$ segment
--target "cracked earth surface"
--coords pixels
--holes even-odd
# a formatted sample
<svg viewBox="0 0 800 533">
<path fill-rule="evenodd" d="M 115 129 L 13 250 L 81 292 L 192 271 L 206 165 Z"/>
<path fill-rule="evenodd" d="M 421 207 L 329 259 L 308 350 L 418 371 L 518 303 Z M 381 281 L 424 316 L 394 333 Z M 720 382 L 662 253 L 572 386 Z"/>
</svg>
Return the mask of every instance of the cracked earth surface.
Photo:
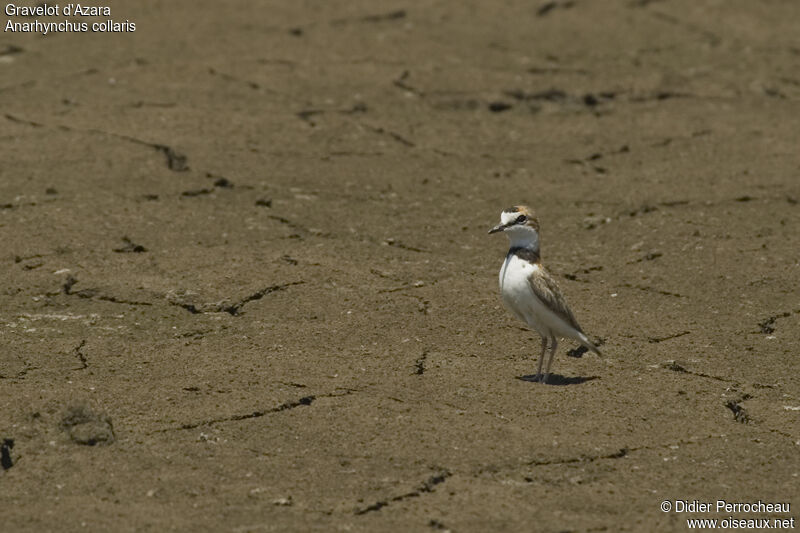
<svg viewBox="0 0 800 533">
<path fill-rule="evenodd" d="M 180 0 L 113 7 L 138 25 L 133 34 L 3 34 L 0 38 L 0 339 L 0 452 L 4 531 L 686 531 L 684 516 L 659 511 L 662 499 L 790 502 L 800 507 L 800 231 L 800 161 L 797 156 L 800 104 L 800 9 L 797 3 L 732 1 L 476 2 L 219 3 Z M 508 243 L 486 234 L 503 208 L 520 202 L 535 207 L 542 227 L 542 253 L 585 330 L 603 346 L 604 359 L 561 342 L 550 386 L 531 382 L 540 342 L 501 307 L 495 280 Z"/>
</svg>

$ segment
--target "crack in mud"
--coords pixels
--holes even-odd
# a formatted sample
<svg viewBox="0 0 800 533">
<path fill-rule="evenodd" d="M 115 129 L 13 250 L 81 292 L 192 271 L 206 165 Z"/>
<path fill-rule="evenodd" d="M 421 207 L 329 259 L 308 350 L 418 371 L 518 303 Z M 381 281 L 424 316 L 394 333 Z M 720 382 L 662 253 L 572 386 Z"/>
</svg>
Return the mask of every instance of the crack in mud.
<svg viewBox="0 0 800 533">
<path fill-rule="evenodd" d="M 106 295 L 102 294 L 95 296 L 84 296 L 82 290 L 75 294 L 79 295 L 77 296 L 88 298 L 92 298 L 97 300 L 120 304 L 135 306 L 152 306 L 153 303 L 144 301 L 140 301 L 130 300 L 119 298 L 112 295 Z"/>
<path fill-rule="evenodd" d="M 663 1 L 666 1 L 664 0 L 633 0 L 628 3 L 628 7 L 634 8 L 639 7 L 645 7 L 651 4 Z"/>
<path fill-rule="evenodd" d="M 515 89 L 505 91 L 506 95 L 519 101 L 524 101 L 537 100 L 553 102 L 561 102 L 567 99 L 568 96 L 566 92 L 560 89 L 552 88 L 532 93 L 526 92 L 521 90 Z"/>
<path fill-rule="evenodd" d="M 583 109 L 599 117 L 613 112 L 608 105 L 615 102 L 633 104 L 652 102 L 662 102 L 667 100 L 683 98 L 706 98 L 713 97 L 687 92 L 660 90 L 642 92 L 614 90 L 604 90 L 582 93 L 569 92 L 556 86 L 546 90 L 535 92 L 529 92 L 518 89 L 503 90 L 504 95 L 526 104 L 529 112 L 538 114 L 542 109 L 542 102 L 566 109 Z M 454 110 L 474 110 L 481 106 L 481 101 L 473 98 L 452 101 L 439 108 Z M 580 69 L 534 68 L 527 70 L 534 74 L 563 71 L 581 74 L 588 74 Z M 589 159 L 565 159 L 566 163 L 584 165 L 599 158 Z M 667 138 L 650 146 L 657 147 L 669 145 L 674 139 Z M 696 134 L 692 134 L 692 138 L 711 133 L 707 131 L 702 130 Z M 504 105 L 502 109 L 489 107 L 490 111 L 499 112 L 510 108 Z M 602 174 L 608 171 L 602 167 L 594 167 L 595 171 Z M 629 146 L 625 149 L 616 153 L 624 153 L 630 151 Z"/>
<path fill-rule="evenodd" d="M 568 67 L 546 66 L 541 67 L 540 66 L 527 68 L 527 72 L 531 74 L 537 75 L 546 74 L 544 75 L 561 74 L 588 75 L 591 73 L 588 70 L 580 68 Z"/>
<path fill-rule="evenodd" d="M 674 207 L 687 205 L 690 203 L 689 200 L 674 200 L 672 201 L 665 201 L 659 202 L 658 206 L 659 205 L 666 207 Z"/>
<path fill-rule="evenodd" d="M 356 151 L 341 150 L 337 151 L 329 151 L 326 155 L 321 157 L 322 160 L 328 160 L 333 157 L 379 157 L 384 155 L 384 153 L 380 151 L 369 152 L 365 151 Z"/>
<path fill-rule="evenodd" d="M 745 407 L 741 405 L 741 403 L 754 397 L 748 393 L 741 393 L 738 398 L 727 400 L 724 405 L 733 413 L 734 421 L 744 424 L 748 424 L 754 421 Z M 741 384 L 732 380 L 716 376 L 690 371 L 673 361 L 671 361 L 667 364 L 662 366 L 667 369 L 696 376 L 724 382 L 731 384 L 728 390 L 735 389 Z M 796 436 L 775 428 L 763 426 L 764 429 L 770 432 L 790 439 L 797 444 L 800 444 Z M 776 386 L 753 383 L 753 388 L 767 388 L 774 389 Z"/>
<path fill-rule="evenodd" d="M 492 101 L 487 104 L 488 110 L 493 113 L 500 113 L 512 109 L 513 105 L 506 102 L 500 101 Z"/>
<path fill-rule="evenodd" d="M 424 97 L 424 92 L 409 84 L 405 81 L 410 77 L 410 73 L 408 70 L 404 70 L 399 77 L 392 81 L 393 85 L 403 90 L 418 96 L 420 97 Z"/>
<path fill-rule="evenodd" d="M 210 194 L 214 192 L 214 189 L 206 188 L 202 188 L 200 189 L 196 189 L 184 191 L 181 194 L 182 196 L 187 197 L 195 197 Z"/>
<path fill-rule="evenodd" d="M 640 263 L 646 261 L 653 261 L 663 256 L 663 252 L 652 251 L 647 253 L 643 256 L 637 259 L 632 261 L 628 261 L 627 264 L 635 264 Z"/>
<path fill-rule="evenodd" d="M 62 293 L 69 296 L 77 296 L 86 299 L 104 301 L 120 304 L 135 306 L 152 306 L 152 302 L 129 300 L 117 297 L 112 295 L 98 294 L 98 289 L 94 288 L 89 288 L 78 291 L 71 290 L 79 281 L 70 274 L 62 285 Z"/>
<path fill-rule="evenodd" d="M 213 76 L 217 76 L 221 78 L 226 81 L 246 84 L 250 89 L 257 90 L 261 89 L 260 84 L 249 80 L 239 78 L 235 76 L 228 74 L 220 72 L 213 68 L 209 68 L 209 74 Z"/>
<path fill-rule="evenodd" d="M 4 56 L 13 55 L 19 54 L 25 51 L 25 49 L 16 45 L 6 44 L 0 51 L 0 56 Z"/>
<path fill-rule="evenodd" d="M 628 211 L 619 216 L 622 217 L 626 215 L 630 217 L 635 217 L 640 215 L 649 213 L 657 211 L 658 207 L 648 204 L 644 204 L 637 208 Z"/>
<path fill-rule="evenodd" d="M 638 450 L 635 448 L 631 448 L 623 447 L 614 452 L 605 454 L 595 455 L 582 455 L 572 458 L 541 461 L 533 461 L 526 463 L 529 466 L 536 466 L 559 465 L 578 463 L 585 463 L 608 459 L 616 459 L 625 457 L 632 451 Z"/>
<path fill-rule="evenodd" d="M 564 278 L 574 281 L 586 281 L 579 278 L 577 274 L 589 274 L 596 271 L 602 271 L 604 266 L 591 266 L 586 268 L 580 269 L 572 273 L 567 273 L 563 274 Z"/>
<path fill-rule="evenodd" d="M 246 297 L 232 306 L 223 310 L 234 316 L 238 315 L 242 307 L 248 303 L 256 301 L 273 292 L 284 290 L 288 287 L 305 283 L 305 282 L 301 280 L 280 285 L 274 285 L 258 291 Z"/>
<path fill-rule="evenodd" d="M 387 500 L 380 500 L 364 508 L 355 510 L 355 515 L 363 515 L 374 511 L 378 511 L 392 503 L 401 501 L 412 498 L 416 498 L 428 493 L 432 493 L 437 485 L 444 483 L 447 479 L 453 475 L 451 471 L 444 469 L 437 474 L 428 478 L 417 488 L 410 492 L 393 497 Z"/>
<path fill-rule="evenodd" d="M 41 123 L 36 122 L 23 119 L 20 118 L 8 113 L 3 116 L 9 121 L 38 128 L 45 127 L 45 125 Z"/>
<path fill-rule="evenodd" d="M 306 282 L 302 280 L 282 284 L 272 285 L 259 290 L 232 304 L 220 303 L 203 303 L 197 304 L 189 302 L 176 301 L 168 296 L 167 299 L 169 303 L 183 308 L 193 314 L 214 313 L 225 312 L 233 316 L 240 316 L 242 307 L 251 302 L 258 300 L 271 293 L 284 290 L 291 286 L 300 285 Z"/>
<path fill-rule="evenodd" d="M 163 153 L 167 159 L 167 165 L 170 170 L 178 172 L 190 170 L 187 163 L 188 157 L 180 153 L 168 146 L 159 144 L 155 144 L 142 141 L 125 136 L 129 140 L 149 146 Z"/>
<path fill-rule="evenodd" d="M 256 410 L 249 413 L 237 414 L 204 420 L 197 422 L 188 423 L 175 427 L 170 427 L 159 429 L 149 433 L 152 434 L 195 429 L 202 426 L 209 426 L 220 423 L 240 421 L 259 418 L 276 413 L 310 405 L 319 398 L 333 398 L 346 396 L 358 391 L 354 389 L 338 388 L 334 392 L 317 395 L 310 395 L 304 396 L 296 400 L 287 401 L 277 406 L 271 408 L 260 410 Z"/>
<path fill-rule="evenodd" d="M 426 250 L 408 245 L 394 238 L 387 238 L 382 244 L 398 248 L 421 253 L 427 253 L 427 250 Z"/>
<path fill-rule="evenodd" d="M 733 414 L 735 422 L 746 424 L 750 423 L 752 420 L 746 408 L 741 405 L 741 403 L 753 397 L 749 394 L 745 393 L 736 399 L 731 399 L 726 402 L 725 405 Z"/>
<path fill-rule="evenodd" d="M 691 333 L 689 330 L 677 333 L 662 337 L 649 337 L 648 340 L 649 343 L 659 343 L 664 341 L 673 339 L 681 337 Z"/>
<path fill-rule="evenodd" d="M 275 220 L 279 222 L 284 225 L 288 226 L 290 228 L 308 233 L 309 231 L 308 229 L 298 224 L 297 224 L 286 218 L 278 215 L 268 215 L 268 218 Z"/>
<path fill-rule="evenodd" d="M 56 201 L 53 197 L 49 199 L 46 199 L 41 202 L 34 201 L 14 204 L 9 202 L 0 204 L 0 210 L 12 210 L 17 209 L 23 207 L 34 207 L 41 204 L 46 203 L 50 203 Z"/>
<path fill-rule="evenodd" d="M 235 187 L 233 182 L 223 176 L 213 174 L 206 172 L 206 177 L 214 180 L 213 186 L 217 188 L 232 189 Z M 246 188 L 251 188 L 250 186 Z"/>
<path fill-rule="evenodd" d="M 146 141 L 128 135 L 109 132 L 94 128 L 86 129 L 80 129 L 58 124 L 57 129 L 65 131 L 103 135 L 123 140 L 154 149 L 162 153 L 166 158 L 167 167 L 171 170 L 177 172 L 181 172 L 189 170 L 187 157 L 168 145 Z M 20 118 L 10 114 L 6 113 L 5 118 L 10 121 L 35 127 L 51 127 L 44 124 Z"/>
<path fill-rule="evenodd" d="M 188 161 L 188 157 L 167 145 L 145 141 L 128 135 L 109 132 L 97 129 L 80 130 L 63 126 L 58 127 L 71 131 L 82 131 L 109 136 L 151 148 L 163 154 L 166 158 L 167 169 L 177 172 L 189 171 Z"/>
<path fill-rule="evenodd" d="M 600 116 L 599 106 L 610 103 L 616 100 L 620 93 L 610 90 L 591 93 L 575 94 L 556 87 L 535 92 L 529 92 L 518 89 L 512 89 L 503 91 L 505 95 L 528 105 L 528 110 L 534 114 L 542 110 L 541 102 L 564 106 L 577 107 L 589 110 L 596 115 Z M 603 154 L 592 154 L 600 157 L 591 157 L 584 160 L 580 159 L 567 159 L 567 163 L 583 164 L 599 159 Z M 542 69 L 528 70 L 533 73 L 541 73 Z M 596 168 L 600 173 L 604 173 L 606 169 Z M 628 152 L 630 148 L 626 147 L 620 153 Z M 489 111 L 497 111 L 490 108 Z"/>
<path fill-rule="evenodd" d="M 739 385 L 739 383 L 731 379 L 694 371 L 690 370 L 683 366 L 675 360 L 671 360 L 661 364 L 662 368 L 675 372 L 691 375 L 723 382 L 735 385 Z"/>
<path fill-rule="evenodd" d="M 712 134 L 714 132 L 709 129 L 703 129 L 692 132 L 689 136 L 684 136 L 666 137 L 661 140 L 649 144 L 648 147 L 664 147 L 669 146 L 675 141 L 687 141 Z M 657 100 L 664 100 L 672 98 L 683 98 L 694 97 L 695 95 L 688 93 L 682 93 L 662 92 L 660 93 L 656 93 L 655 98 Z M 644 97 L 641 96 L 632 100 L 636 102 L 643 102 L 648 100 Z"/>
<path fill-rule="evenodd" d="M 692 98 L 697 97 L 697 95 L 689 92 L 667 91 L 657 91 L 653 92 L 648 92 L 644 94 L 635 94 L 630 97 L 630 101 L 638 103 L 653 101 L 653 100 L 660 101 L 679 98 Z M 672 142 L 673 138 L 667 138 L 661 143 L 657 143 L 650 146 L 667 146 Z"/>
<path fill-rule="evenodd" d="M 536 460 L 521 462 L 522 465 L 531 467 L 554 466 L 582 463 L 590 463 L 603 460 L 614 460 L 627 457 L 636 452 L 652 450 L 667 449 L 672 449 L 678 446 L 683 446 L 691 444 L 698 444 L 704 441 L 716 438 L 724 438 L 727 434 L 710 434 L 703 437 L 699 437 L 687 440 L 683 439 L 677 441 L 664 444 L 622 447 L 612 452 L 593 454 L 583 454 L 572 457 L 560 458 L 548 460 Z M 517 465 L 510 466 L 484 465 L 475 470 L 475 474 L 478 475 L 485 473 L 496 473 L 502 470 L 509 469 L 518 469 Z"/>
<path fill-rule="evenodd" d="M 144 246 L 134 243 L 128 236 L 123 236 L 122 239 L 124 245 L 118 248 L 113 249 L 114 252 L 119 253 L 142 253 L 148 251 Z"/>
<path fill-rule="evenodd" d="M 620 286 L 628 288 L 632 288 L 647 292 L 651 292 L 662 295 L 675 297 L 680 298 L 687 298 L 687 296 L 677 293 L 662 290 L 647 286 L 638 285 L 634 285 L 629 283 L 625 283 Z"/>
<path fill-rule="evenodd" d="M 285 402 L 275 407 L 265 410 L 259 410 L 249 413 L 201 421 L 199 422 L 184 424 L 177 428 L 170 428 L 164 431 L 171 430 L 183 430 L 194 429 L 201 426 L 212 425 L 217 423 L 237 421 L 263 417 L 266 415 L 292 409 L 303 406 L 309 406 L 316 400 L 316 396 L 309 395 L 294 401 Z"/>
<path fill-rule="evenodd" d="M 399 292 L 411 289 L 421 288 L 425 286 L 424 284 L 420 284 L 418 282 L 413 284 L 409 283 L 398 287 L 394 287 L 386 289 L 381 289 L 376 292 L 381 293 L 379 294 L 386 293 L 390 293 Z"/>
<path fill-rule="evenodd" d="M 529 112 L 536 113 L 542 110 L 542 103 L 567 107 L 578 107 L 591 110 L 594 114 L 600 114 L 596 108 L 602 104 L 609 103 L 617 97 L 617 93 L 613 91 L 602 91 L 597 93 L 571 94 L 560 88 L 552 87 L 552 88 L 535 92 L 529 92 L 518 89 L 513 89 L 502 91 L 505 95 L 519 102 L 526 104 Z M 493 108 L 489 105 L 489 110 L 494 112 L 509 109 L 503 106 L 503 109 Z M 566 160 L 572 163 L 584 164 L 584 160 Z M 596 168 L 597 172 L 604 173 L 606 169 Z M 474 103 L 465 108 L 475 108 Z"/>
<path fill-rule="evenodd" d="M 780 318 L 786 318 L 790 316 L 794 313 L 800 313 L 800 309 L 793 312 L 788 311 L 781 313 L 769 317 L 758 324 L 761 333 L 766 334 L 771 334 L 775 332 L 775 322 Z"/>
<path fill-rule="evenodd" d="M 768 427 L 763 428 L 772 433 L 791 439 L 795 445 L 800 445 L 800 439 L 797 438 L 797 435 L 793 435 L 784 431 Z"/>
<path fill-rule="evenodd" d="M 373 132 L 377 134 L 387 136 L 393 140 L 397 143 L 402 145 L 408 148 L 412 148 L 416 146 L 415 143 L 407 139 L 401 135 L 393 131 L 380 127 L 365 125 L 363 126 Z"/>
<path fill-rule="evenodd" d="M 669 443 L 653 445 L 647 445 L 635 447 L 625 447 L 621 448 L 615 452 L 603 454 L 591 455 L 582 455 L 575 457 L 545 461 L 535 461 L 524 463 L 528 466 L 536 467 L 543 466 L 559 466 L 580 463 L 589 463 L 602 460 L 614 460 L 627 457 L 636 452 L 668 449 L 672 449 L 693 444 L 700 444 L 705 441 L 713 439 L 725 438 L 727 434 L 710 434 L 703 437 L 692 438 L 688 440 L 684 439 Z M 475 472 L 479 474 L 486 472 L 494 473 L 498 472 L 497 468 L 488 468 L 484 467 Z M 534 481 L 526 476 L 525 480 L 529 482 Z"/>
<path fill-rule="evenodd" d="M 428 350 L 424 350 L 419 358 L 415 362 L 414 369 L 415 367 L 414 374 L 417 375 L 423 375 L 426 369 L 425 365 L 429 351 Z"/>
<path fill-rule="evenodd" d="M 398 9 L 389 12 L 364 16 L 343 18 L 333 20 L 330 24 L 334 26 L 338 26 L 348 24 L 354 22 L 371 23 L 375 23 L 400 20 L 405 18 L 407 14 L 406 10 L 402 9 Z"/>
<path fill-rule="evenodd" d="M 25 377 L 29 372 L 33 370 L 37 370 L 39 367 L 34 366 L 20 356 L 17 357 L 23 364 L 23 368 L 17 372 L 15 376 L 8 376 L 0 373 L 0 379 L 21 379 Z"/>
<path fill-rule="evenodd" d="M 676 372 L 714 380 L 729 384 L 731 386 L 727 390 L 734 390 L 742 384 L 731 379 L 689 370 L 675 361 L 671 360 L 661 365 L 662 368 Z M 733 413 L 734 420 L 743 424 L 750 424 L 753 420 L 746 408 L 741 405 L 742 402 L 754 398 L 751 394 L 744 392 L 737 398 L 726 401 L 724 405 Z M 778 429 L 764 426 L 763 429 L 776 434 L 792 439 L 793 442 L 800 443 L 795 436 Z M 753 387 L 759 389 L 776 389 L 775 385 L 752 383 Z"/>
<path fill-rule="evenodd" d="M 669 208 L 690 205 L 690 200 L 668 200 L 659 202 L 655 204 L 644 204 L 634 209 L 628 209 L 611 216 L 590 212 L 584 219 L 583 224 L 585 229 L 591 230 L 610 223 L 616 220 L 623 221 L 635 217 L 660 211 L 658 207 L 664 207 Z M 583 160 L 578 160 L 570 159 L 565 162 L 573 164 L 585 164 Z M 576 201 L 575 206 L 591 203 L 583 201 Z M 597 156 L 602 157 L 602 154 L 595 154 L 589 158 Z M 649 261 L 658 257 L 658 256 L 647 258 Z M 712 205 L 706 203 L 703 205 Z M 627 148 L 626 144 L 623 148 Z"/>
<path fill-rule="evenodd" d="M 300 119 L 312 127 L 316 127 L 317 123 L 312 118 L 312 117 L 325 114 L 329 112 L 333 112 L 342 115 L 352 115 L 362 113 L 366 113 L 368 110 L 367 104 L 360 102 L 354 105 L 350 108 L 335 110 L 316 109 L 314 108 L 302 110 L 294 114 Z"/>
<path fill-rule="evenodd" d="M 287 386 L 295 388 L 307 388 L 307 385 L 301 383 L 289 381 L 285 381 L 279 380 L 276 382 L 281 384 Z"/>
<path fill-rule="evenodd" d="M 630 146 L 626 144 L 620 147 L 619 149 L 610 151 L 604 153 L 596 152 L 582 159 L 566 159 L 565 162 L 570 164 L 583 165 L 591 164 L 591 162 L 600 160 L 606 156 L 630 153 Z M 595 170 L 597 170 L 602 167 L 595 167 Z M 607 95 L 612 93 L 603 93 Z"/>
<path fill-rule="evenodd" d="M 73 354 L 77 357 L 81 365 L 73 370 L 83 370 L 88 368 L 88 362 L 84 353 L 83 355 L 82 348 L 86 345 L 86 341 L 87 340 L 83 339 L 78 346 L 73 349 Z"/>
<path fill-rule="evenodd" d="M 570 0 L 564 1 L 550 1 L 546 2 L 539 7 L 536 13 L 537 17 L 543 17 L 548 15 L 552 11 L 557 8 L 564 9 L 568 9 L 574 7 L 576 1 Z"/>
<path fill-rule="evenodd" d="M 149 101 L 139 100 L 130 105 L 133 108 L 138 109 L 146 107 L 163 108 L 172 108 L 177 106 L 177 102 L 163 102 Z"/>
<path fill-rule="evenodd" d="M 628 219 L 648 214 L 660 212 L 660 208 L 670 208 L 694 205 L 700 202 L 691 201 L 686 199 L 678 199 L 676 200 L 667 200 L 654 203 L 647 203 L 633 209 L 627 209 L 616 214 L 608 216 L 591 212 L 584 220 L 584 229 L 591 230 L 615 221 L 624 221 Z M 717 202 L 705 201 L 701 203 L 705 207 L 726 205 L 730 203 L 747 203 L 758 199 L 749 195 L 745 195 L 734 198 Z M 762 201 L 776 201 L 793 203 L 792 197 L 783 196 L 763 197 Z M 638 263 L 644 260 L 653 260 L 663 255 L 656 251 L 642 258 L 628 264 Z M 586 161 L 579 159 L 566 159 L 566 163 L 583 165 Z M 587 161 L 599 159 L 603 154 L 596 153 L 590 156 Z M 578 206 L 598 202 L 576 201 L 574 205 Z M 693 137 L 704 133 L 707 130 L 702 130 L 692 135 Z"/>
</svg>

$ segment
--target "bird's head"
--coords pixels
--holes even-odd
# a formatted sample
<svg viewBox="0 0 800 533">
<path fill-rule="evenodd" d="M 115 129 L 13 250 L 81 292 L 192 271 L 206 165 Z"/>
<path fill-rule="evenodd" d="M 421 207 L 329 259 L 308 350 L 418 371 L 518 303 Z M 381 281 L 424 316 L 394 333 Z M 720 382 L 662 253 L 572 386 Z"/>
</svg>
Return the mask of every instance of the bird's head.
<svg viewBox="0 0 800 533">
<path fill-rule="evenodd" d="M 532 209 L 526 206 L 513 206 L 502 211 L 500 223 L 489 231 L 489 234 L 504 232 L 509 236 L 512 246 L 528 247 L 538 249 L 539 233 L 539 225 L 538 220 L 535 216 Z"/>
</svg>

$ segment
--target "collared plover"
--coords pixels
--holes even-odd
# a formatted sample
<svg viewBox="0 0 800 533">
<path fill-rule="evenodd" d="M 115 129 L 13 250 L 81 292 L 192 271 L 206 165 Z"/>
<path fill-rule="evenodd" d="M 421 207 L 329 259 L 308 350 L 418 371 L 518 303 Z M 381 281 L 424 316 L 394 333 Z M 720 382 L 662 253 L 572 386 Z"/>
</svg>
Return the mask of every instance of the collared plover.
<svg viewBox="0 0 800 533">
<path fill-rule="evenodd" d="M 539 234 L 539 224 L 531 209 L 525 206 L 516 206 L 504 210 L 501 214 L 501 223 L 490 230 L 489 233 L 505 232 L 510 240 L 510 248 L 499 273 L 499 281 L 501 293 L 504 303 L 514 315 L 540 334 L 542 339 L 541 350 L 536 378 L 540 382 L 547 383 L 559 338 L 572 338 L 599 355 L 600 351 L 585 335 L 567 304 L 555 280 L 543 266 L 540 257 Z M 550 340 L 550 353 L 544 374 L 541 373 L 548 344 Z"/>
</svg>

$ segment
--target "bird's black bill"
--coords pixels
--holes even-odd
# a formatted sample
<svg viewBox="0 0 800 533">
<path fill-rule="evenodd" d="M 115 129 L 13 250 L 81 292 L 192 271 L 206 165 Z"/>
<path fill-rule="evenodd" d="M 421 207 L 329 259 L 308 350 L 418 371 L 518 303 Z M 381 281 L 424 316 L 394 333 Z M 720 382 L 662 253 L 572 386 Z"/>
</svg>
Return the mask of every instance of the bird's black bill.
<svg viewBox="0 0 800 533">
<path fill-rule="evenodd" d="M 500 224 L 491 229 L 488 233 L 491 234 L 499 232 L 504 230 L 507 226 L 506 224 Z"/>
</svg>

